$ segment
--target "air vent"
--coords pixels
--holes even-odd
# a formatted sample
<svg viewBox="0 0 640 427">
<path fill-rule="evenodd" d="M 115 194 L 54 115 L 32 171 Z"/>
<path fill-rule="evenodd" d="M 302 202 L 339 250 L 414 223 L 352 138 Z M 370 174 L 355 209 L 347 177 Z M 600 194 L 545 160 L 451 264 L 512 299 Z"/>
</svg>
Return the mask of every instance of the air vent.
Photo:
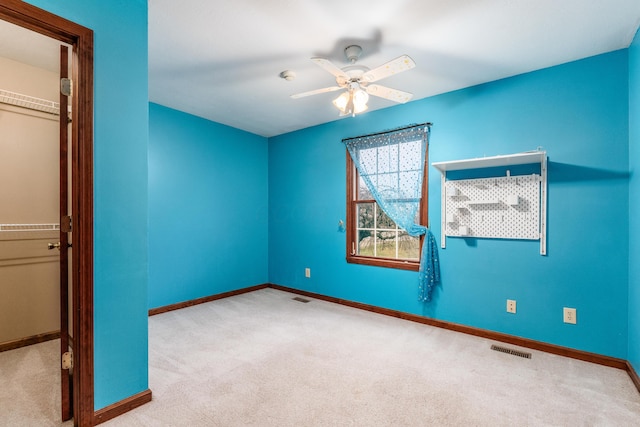
<svg viewBox="0 0 640 427">
<path fill-rule="evenodd" d="M 310 300 L 300 297 L 296 297 L 292 298 L 292 300 L 304 303 L 309 303 L 310 301 Z"/>
<path fill-rule="evenodd" d="M 524 352 L 508 348 L 495 345 L 492 345 L 491 348 L 492 350 L 516 356 L 528 359 L 531 359 L 531 353 Z"/>
</svg>

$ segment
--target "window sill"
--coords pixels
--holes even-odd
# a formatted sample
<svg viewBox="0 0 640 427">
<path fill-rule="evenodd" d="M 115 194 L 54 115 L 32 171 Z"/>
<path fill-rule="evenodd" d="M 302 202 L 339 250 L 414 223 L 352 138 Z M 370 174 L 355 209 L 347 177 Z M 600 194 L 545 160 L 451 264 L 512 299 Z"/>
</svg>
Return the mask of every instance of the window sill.
<svg viewBox="0 0 640 427">
<path fill-rule="evenodd" d="M 347 255 L 346 260 L 349 263 L 359 264 L 364 265 L 368 265 L 380 267 L 391 268 L 414 271 L 419 271 L 419 261 L 410 261 L 390 259 L 369 257 L 363 256 L 357 256 Z"/>
</svg>

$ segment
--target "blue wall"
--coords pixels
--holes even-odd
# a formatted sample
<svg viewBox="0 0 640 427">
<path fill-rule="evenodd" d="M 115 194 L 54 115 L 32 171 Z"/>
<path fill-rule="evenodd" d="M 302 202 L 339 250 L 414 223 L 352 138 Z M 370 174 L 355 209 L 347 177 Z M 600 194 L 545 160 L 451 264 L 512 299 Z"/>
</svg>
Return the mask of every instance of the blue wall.
<svg viewBox="0 0 640 427">
<path fill-rule="evenodd" d="M 105 2 L 76 0 L 29 0 L 32 4 L 94 30 L 94 193 L 94 230 L 95 244 L 94 269 L 95 408 L 98 409 L 148 389 L 147 324 L 147 157 L 148 141 L 147 0 L 121 0 Z"/>
<path fill-rule="evenodd" d="M 323 125 L 269 139 L 269 148 L 261 138 L 147 103 L 147 3 L 143 0 L 117 0 L 106 2 L 28 0 L 33 4 L 95 30 L 95 404 L 96 410 L 147 389 L 147 308 L 268 281 L 288 286 L 617 357 L 629 358 L 637 371 L 640 367 L 640 269 L 628 261 L 639 256 L 640 223 L 637 219 L 639 180 L 626 174 L 640 165 L 640 43 L 637 36 L 632 48 Z M 430 162 L 523 151 L 542 146 L 549 152 L 549 256 L 539 256 L 537 242 L 480 239 L 470 244 L 460 239 L 447 239 L 447 248 L 441 251 L 443 282 L 430 305 L 417 303 L 417 273 L 345 264 L 345 235 L 337 230 L 338 221 L 345 218 L 345 154 L 340 139 L 423 121 L 434 121 L 430 152 Z M 440 238 L 440 175 L 430 168 L 430 218 L 436 238 Z M 175 270 L 162 263 L 168 237 L 177 237 L 173 265 L 188 268 L 188 285 L 171 283 Z M 200 234 L 187 236 L 203 218 L 209 220 L 207 232 L 219 231 L 226 238 L 236 232 L 240 237 L 210 248 Z M 578 308 L 578 325 L 566 325 L 561 322 L 563 305 Z M 172 213 L 185 215 L 184 229 L 162 231 Z M 185 241 L 197 246 L 194 257 L 212 264 L 197 263 L 185 255 Z M 510 315 L 504 312 L 507 297 L 518 300 L 518 314 Z M 232 205 L 228 214 L 207 193 L 216 188 L 215 197 Z M 250 246 L 251 251 L 241 258 L 224 250 L 237 251 Z M 151 245 L 147 272 L 147 228 Z M 304 279 L 304 267 L 312 268 L 312 278 Z M 162 188 L 175 190 L 171 197 L 159 193 Z M 184 189 L 201 181 L 197 192 Z M 217 230 L 214 221 L 227 222 Z M 147 293 L 147 274 L 153 280 Z M 120 64 L 127 64 L 125 80 Z M 147 154 L 151 161 L 147 177 Z"/>
<path fill-rule="evenodd" d="M 637 260 L 640 260 L 640 178 L 637 173 L 640 169 L 640 30 L 636 35 L 629 52 L 630 115 L 629 113 L 630 141 L 629 168 L 631 172 L 630 195 L 630 250 L 629 259 L 632 260 L 629 265 L 630 274 L 629 297 L 629 352 L 628 359 L 636 371 L 640 373 L 640 264 Z"/>
<path fill-rule="evenodd" d="M 150 144 L 149 149 L 149 309 L 268 282 L 268 219 L 267 214 L 268 192 L 268 146 L 265 138 L 151 103 L 149 107 Z"/>
<path fill-rule="evenodd" d="M 629 213 L 628 54 L 627 49 L 546 69 L 271 138 L 269 144 L 269 282 L 323 294 L 621 358 L 627 358 Z M 543 147 L 549 155 L 548 257 L 539 255 L 539 242 L 483 239 L 471 240 L 447 238 L 447 249 L 441 249 L 442 286 L 436 291 L 433 303 L 422 304 L 417 301 L 417 273 L 345 263 L 345 235 L 337 230 L 338 221 L 345 218 L 345 152 L 340 139 L 426 121 L 433 121 L 430 149 L 430 162 L 515 153 Z M 431 167 L 429 190 L 430 220 L 435 237 L 440 240 L 440 175 Z M 562 307 L 577 307 L 577 326 L 562 323 Z M 505 312 L 507 298 L 517 300 L 518 310 L 516 316 Z M 304 267 L 311 267 L 311 279 L 304 278 Z"/>
</svg>

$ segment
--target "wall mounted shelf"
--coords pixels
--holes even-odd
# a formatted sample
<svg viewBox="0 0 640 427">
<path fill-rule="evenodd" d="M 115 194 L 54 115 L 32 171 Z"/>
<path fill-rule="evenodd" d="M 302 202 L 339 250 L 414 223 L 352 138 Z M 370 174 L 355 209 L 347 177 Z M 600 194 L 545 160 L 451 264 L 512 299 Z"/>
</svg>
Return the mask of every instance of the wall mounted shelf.
<svg viewBox="0 0 640 427">
<path fill-rule="evenodd" d="M 441 172 L 461 170 L 506 166 L 528 164 L 541 163 L 546 162 L 546 151 L 531 151 L 529 152 L 519 153 L 507 155 L 501 155 L 490 157 L 484 157 L 452 161 L 436 162 L 431 164 Z"/>
<path fill-rule="evenodd" d="M 442 196 L 441 217 L 441 247 L 446 248 L 446 236 L 465 237 L 479 237 L 540 240 L 540 255 L 546 255 L 547 171 L 547 156 L 545 151 L 531 151 L 515 154 L 431 163 L 441 174 L 441 192 Z M 447 172 L 454 171 L 500 167 L 506 167 L 527 164 L 540 164 L 540 175 L 524 175 L 511 177 L 508 170 L 506 177 L 463 180 L 447 180 Z"/>
</svg>

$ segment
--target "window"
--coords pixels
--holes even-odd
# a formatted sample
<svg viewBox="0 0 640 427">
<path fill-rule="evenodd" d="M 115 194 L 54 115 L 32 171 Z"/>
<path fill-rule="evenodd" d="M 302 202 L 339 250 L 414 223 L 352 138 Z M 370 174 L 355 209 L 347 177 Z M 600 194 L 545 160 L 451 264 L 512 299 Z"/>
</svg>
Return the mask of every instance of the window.
<svg viewBox="0 0 640 427">
<path fill-rule="evenodd" d="M 407 132 L 396 141 L 385 135 L 384 141 L 374 139 L 362 144 L 358 143 L 351 146 L 351 155 L 347 153 L 347 262 L 413 270 L 418 270 L 423 236 L 411 235 L 404 229 L 400 227 L 383 211 L 367 184 L 367 180 L 375 187 L 378 194 L 388 206 L 417 213 L 409 222 L 426 225 L 428 216 L 427 203 L 427 140 L 423 132 L 415 132 L 413 137 L 407 137 Z M 352 156 L 356 155 L 362 171 L 366 169 L 367 179 L 360 175 Z"/>
</svg>

